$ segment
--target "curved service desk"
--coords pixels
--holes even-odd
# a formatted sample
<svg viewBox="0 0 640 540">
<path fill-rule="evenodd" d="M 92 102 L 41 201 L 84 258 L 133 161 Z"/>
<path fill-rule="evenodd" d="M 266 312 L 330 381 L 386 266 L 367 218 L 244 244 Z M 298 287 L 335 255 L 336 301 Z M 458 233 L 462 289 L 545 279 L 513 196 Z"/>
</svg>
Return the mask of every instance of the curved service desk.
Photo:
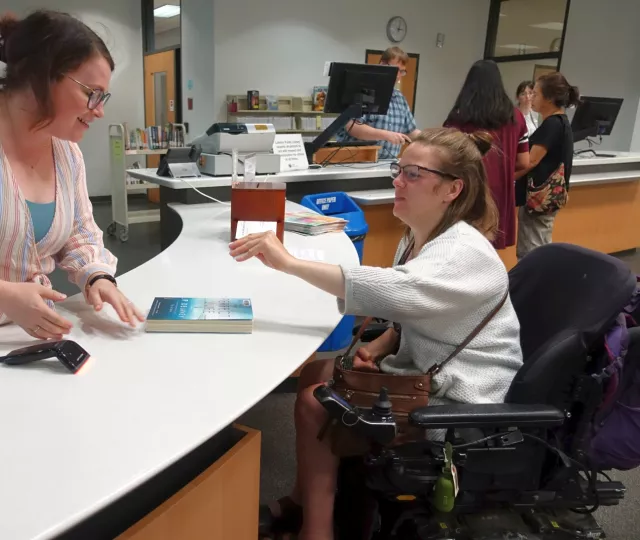
<svg viewBox="0 0 640 540">
<path fill-rule="evenodd" d="M 558 214 L 554 229 L 554 241 L 572 243 L 607 253 L 613 253 L 640 247 L 640 153 L 617 152 L 614 157 L 574 157 L 568 206 Z M 364 245 L 363 264 L 374 266 L 391 266 L 399 240 L 404 232 L 404 225 L 392 215 L 394 193 L 389 172 L 390 161 L 382 161 L 377 164 L 368 163 L 336 165 L 296 172 L 287 172 L 269 176 L 273 180 L 287 183 L 287 199 L 299 202 L 304 195 L 340 191 L 346 192 L 363 208 L 369 228 Z M 205 201 L 185 181 L 157 176 L 152 169 L 134 169 L 127 171 L 131 176 L 160 186 L 161 210 L 161 227 L 164 245 L 168 245 L 180 229 L 173 213 L 168 210 L 167 204 L 173 202 L 191 203 Z M 231 177 L 204 177 L 187 180 L 190 184 L 221 200 L 229 200 Z M 515 247 L 498 251 L 508 269 L 516 264 Z"/>
<path fill-rule="evenodd" d="M 251 297 L 255 316 L 253 334 L 152 334 L 120 324 L 110 307 L 96 315 L 79 294 L 61 304 L 57 309 L 75 324 L 69 339 L 75 340 L 93 356 L 79 375 L 69 375 L 57 361 L 44 361 L 21 367 L 0 367 L 1 442 L 0 447 L 0 539 L 27 540 L 57 538 L 156 540 L 183 539 L 237 540 L 256 539 L 259 471 L 259 433 L 232 424 L 235 420 L 284 380 L 318 348 L 341 319 L 335 299 L 298 279 L 266 268 L 257 259 L 238 264 L 228 255 L 229 207 L 213 204 L 174 207 L 184 226 L 177 241 L 155 258 L 119 278 L 119 284 L 133 302 L 146 312 L 155 296 L 212 297 Z M 297 256 L 350 265 L 358 264 L 357 254 L 346 234 L 307 237 L 285 233 L 285 246 Z M 0 329 L 0 354 L 33 343 L 20 328 L 10 325 Z"/>
</svg>

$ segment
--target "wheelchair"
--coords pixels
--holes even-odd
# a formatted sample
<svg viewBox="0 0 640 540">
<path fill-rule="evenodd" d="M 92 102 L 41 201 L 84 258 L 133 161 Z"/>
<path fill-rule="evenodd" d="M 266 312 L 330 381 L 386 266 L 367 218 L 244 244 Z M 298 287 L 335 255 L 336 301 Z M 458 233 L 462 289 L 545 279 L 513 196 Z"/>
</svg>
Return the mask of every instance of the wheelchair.
<svg viewBox="0 0 640 540">
<path fill-rule="evenodd" d="M 604 366 L 597 365 L 604 346 L 603 336 L 630 299 L 636 287 L 636 278 L 623 263 L 609 256 L 565 243 L 540 247 L 519 262 L 509 273 L 510 297 L 521 324 L 521 340 L 524 363 L 513 380 L 504 403 L 496 404 L 429 406 L 412 411 L 409 423 L 421 430 L 445 430 L 445 441 L 430 441 L 425 438 L 393 447 L 376 444 L 376 426 L 371 426 L 367 438 L 373 443 L 367 456 L 341 460 L 334 516 L 337 540 L 525 539 L 605 538 L 592 513 L 597 507 L 617 505 L 624 496 L 625 486 L 592 467 L 587 453 L 593 418 L 603 398 L 603 382 L 592 376 Z M 452 512 L 438 512 L 433 505 L 433 490 L 444 468 L 444 443 L 451 443 L 459 488 Z M 640 329 L 631 329 L 628 359 L 640 358 Z M 386 328 L 367 331 L 364 340 L 373 339 Z"/>
</svg>

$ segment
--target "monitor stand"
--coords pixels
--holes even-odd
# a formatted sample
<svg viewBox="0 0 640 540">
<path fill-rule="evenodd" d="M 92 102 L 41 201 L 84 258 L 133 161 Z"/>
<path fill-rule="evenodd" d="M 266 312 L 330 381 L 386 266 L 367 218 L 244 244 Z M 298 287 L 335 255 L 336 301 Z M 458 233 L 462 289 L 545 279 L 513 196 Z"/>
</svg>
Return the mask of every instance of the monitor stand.
<svg viewBox="0 0 640 540">
<path fill-rule="evenodd" d="M 363 115 L 363 104 L 361 103 L 349 105 L 334 121 L 331 125 L 327 128 L 311 142 L 307 142 L 304 144 L 309 164 L 312 164 L 313 156 L 320 148 L 324 147 L 335 134 L 351 120 L 361 118 Z"/>
</svg>

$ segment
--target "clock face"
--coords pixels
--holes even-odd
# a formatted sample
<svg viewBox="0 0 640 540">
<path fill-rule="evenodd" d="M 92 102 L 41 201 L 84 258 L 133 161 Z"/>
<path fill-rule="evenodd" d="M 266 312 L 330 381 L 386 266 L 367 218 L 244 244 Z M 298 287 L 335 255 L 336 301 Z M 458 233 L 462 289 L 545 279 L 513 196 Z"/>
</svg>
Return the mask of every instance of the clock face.
<svg viewBox="0 0 640 540">
<path fill-rule="evenodd" d="M 390 19 L 387 25 L 387 36 L 390 41 L 397 43 L 401 42 L 406 36 L 407 30 L 407 24 L 405 20 L 401 16 L 397 16 Z"/>
</svg>

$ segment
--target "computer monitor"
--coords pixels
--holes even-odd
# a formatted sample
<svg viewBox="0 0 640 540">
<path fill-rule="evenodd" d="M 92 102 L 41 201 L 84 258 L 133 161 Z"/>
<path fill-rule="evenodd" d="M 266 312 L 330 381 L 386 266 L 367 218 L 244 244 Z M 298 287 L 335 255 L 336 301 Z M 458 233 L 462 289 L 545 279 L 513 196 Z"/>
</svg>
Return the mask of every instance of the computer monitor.
<svg viewBox="0 0 640 540">
<path fill-rule="evenodd" d="M 343 127 L 351 120 L 359 118 L 364 114 L 387 114 L 394 87 L 397 79 L 398 70 L 396 66 L 369 64 L 339 63 L 335 62 L 330 65 L 329 73 L 330 77 L 324 112 L 329 113 L 339 113 L 338 118 L 311 143 L 305 143 L 305 149 L 310 163 L 314 153 L 321 148 Z"/>
<path fill-rule="evenodd" d="M 620 98 L 588 97 L 582 97 L 574 115 L 571 125 L 574 139 L 574 142 L 582 141 L 590 137 L 610 135 L 624 100 Z"/>
</svg>

